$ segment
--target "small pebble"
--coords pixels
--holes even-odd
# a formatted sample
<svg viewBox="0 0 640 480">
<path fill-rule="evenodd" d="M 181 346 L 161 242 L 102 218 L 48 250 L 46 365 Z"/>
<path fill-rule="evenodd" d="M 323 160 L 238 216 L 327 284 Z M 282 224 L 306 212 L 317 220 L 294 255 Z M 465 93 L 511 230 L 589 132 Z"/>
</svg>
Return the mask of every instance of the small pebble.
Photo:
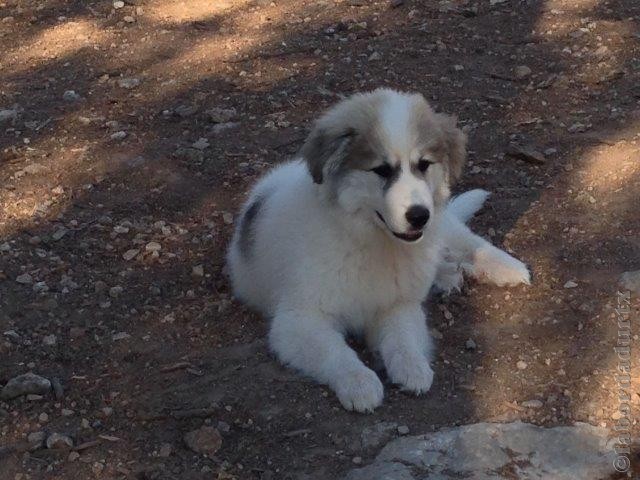
<svg viewBox="0 0 640 480">
<path fill-rule="evenodd" d="M 527 368 L 528 366 L 529 365 L 525 362 L 521 360 L 519 361 L 518 361 L 516 365 L 519 370 L 523 370 Z"/>
<path fill-rule="evenodd" d="M 400 435 L 406 435 L 408 434 L 410 430 L 408 426 L 404 425 L 402 425 L 397 427 L 397 430 Z"/>
<path fill-rule="evenodd" d="M 522 406 L 526 408 L 537 409 L 541 408 L 543 406 L 543 402 L 539 400 L 535 399 L 531 399 L 533 400 L 528 400 L 521 403 Z"/>
</svg>

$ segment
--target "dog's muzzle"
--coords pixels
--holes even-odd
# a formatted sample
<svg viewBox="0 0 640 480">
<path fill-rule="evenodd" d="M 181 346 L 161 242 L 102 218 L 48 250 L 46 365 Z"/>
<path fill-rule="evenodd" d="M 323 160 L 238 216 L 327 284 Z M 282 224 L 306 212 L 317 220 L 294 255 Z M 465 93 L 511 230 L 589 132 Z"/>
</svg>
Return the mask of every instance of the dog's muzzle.
<svg viewBox="0 0 640 480">
<path fill-rule="evenodd" d="M 411 243 L 415 242 L 421 239 L 423 235 L 422 229 L 417 230 L 413 230 L 405 233 L 399 233 L 392 230 L 387 223 L 381 214 L 376 210 L 376 213 L 378 217 L 387 228 L 395 237 L 400 239 L 406 242 Z"/>
</svg>

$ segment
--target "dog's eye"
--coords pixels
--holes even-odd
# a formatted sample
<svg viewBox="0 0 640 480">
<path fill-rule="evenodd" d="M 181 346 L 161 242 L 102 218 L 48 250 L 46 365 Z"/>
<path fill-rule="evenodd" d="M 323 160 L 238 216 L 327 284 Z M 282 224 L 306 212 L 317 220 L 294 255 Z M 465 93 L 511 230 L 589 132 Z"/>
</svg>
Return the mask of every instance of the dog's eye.
<svg viewBox="0 0 640 480">
<path fill-rule="evenodd" d="M 385 163 L 377 167 L 371 169 L 371 171 L 384 178 L 388 178 L 392 176 L 393 172 L 393 168 L 387 163 Z"/>
<path fill-rule="evenodd" d="M 417 165 L 418 170 L 422 173 L 425 173 L 428 169 L 431 164 L 432 163 L 423 158 L 421 159 L 420 159 Z"/>
</svg>

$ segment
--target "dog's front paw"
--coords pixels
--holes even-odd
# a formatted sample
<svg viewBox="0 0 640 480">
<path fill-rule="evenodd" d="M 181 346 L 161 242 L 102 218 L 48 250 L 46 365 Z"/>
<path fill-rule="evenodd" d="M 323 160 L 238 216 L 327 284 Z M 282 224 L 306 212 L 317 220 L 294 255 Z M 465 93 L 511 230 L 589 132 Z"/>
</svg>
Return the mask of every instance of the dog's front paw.
<svg viewBox="0 0 640 480">
<path fill-rule="evenodd" d="M 383 397 L 383 386 L 377 375 L 371 370 L 367 368 L 363 368 L 358 370 L 346 373 L 337 383 L 335 389 L 338 399 L 345 409 L 360 412 L 371 412 L 382 403 Z"/>
<path fill-rule="evenodd" d="M 420 355 L 412 355 L 400 353 L 396 353 L 389 360 L 387 366 L 387 372 L 393 383 L 400 384 L 403 390 L 409 391 L 419 395 L 428 391 L 431 387 L 434 377 L 434 373 L 425 357 Z"/>
<path fill-rule="evenodd" d="M 488 250 L 481 250 L 476 253 L 473 264 L 464 268 L 473 276 L 479 280 L 496 284 L 498 286 L 514 286 L 522 283 L 530 285 L 530 272 L 525 264 L 505 252 L 493 247 Z"/>
</svg>

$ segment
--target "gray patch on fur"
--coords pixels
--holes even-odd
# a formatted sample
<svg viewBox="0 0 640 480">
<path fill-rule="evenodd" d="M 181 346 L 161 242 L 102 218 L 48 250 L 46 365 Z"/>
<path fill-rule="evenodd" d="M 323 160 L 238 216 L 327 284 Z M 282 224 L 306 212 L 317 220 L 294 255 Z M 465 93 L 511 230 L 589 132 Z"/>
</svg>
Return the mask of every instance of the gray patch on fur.
<svg viewBox="0 0 640 480">
<path fill-rule="evenodd" d="M 393 172 L 391 176 L 385 179 L 383 187 L 384 192 L 388 191 L 399 178 L 401 174 L 401 169 L 400 165 L 396 165 L 395 167 L 392 167 Z"/>
<path fill-rule="evenodd" d="M 258 195 L 247 208 L 242 217 L 239 229 L 239 236 L 238 243 L 240 252 L 245 258 L 249 258 L 253 252 L 255 229 L 255 221 L 263 206 L 267 195 Z"/>
</svg>

